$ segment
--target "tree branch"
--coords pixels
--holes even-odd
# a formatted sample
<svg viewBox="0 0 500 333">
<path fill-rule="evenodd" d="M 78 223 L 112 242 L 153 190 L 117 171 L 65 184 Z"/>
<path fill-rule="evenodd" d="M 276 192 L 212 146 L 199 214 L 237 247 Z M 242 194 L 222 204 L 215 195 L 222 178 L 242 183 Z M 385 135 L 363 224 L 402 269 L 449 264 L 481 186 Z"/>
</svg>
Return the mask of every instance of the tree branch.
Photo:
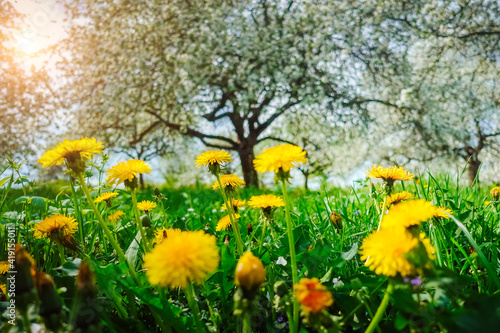
<svg viewBox="0 0 500 333">
<path fill-rule="evenodd" d="M 147 128 L 138 135 L 137 137 L 130 141 L 130 145 L 134 145 L 140 142 L 144 137 L 146 135 L 155 128 L 162 123 L 160 120 L 158 120 L 153 123 Z"/>
<path fill-rule="evenodd" d="M 201 141 L 207 146 L 216 148 L 232 150 L 236 150 L 238 144 L 234 141 L 226 137 L 216 135 L 212 135 L 206 134 L 190 128 L 189 127 L 183 128 L 184 126 L 177 124 L 172 123 L 167 120 L 163 118 L 155 112 L 150 110 L 146 110 L 146 112 L 154 116 L 166 126 L 171 129 L 178 131 L 182 134 L 192 137 L 198 138 Z M 226 142 L 230 144 L 230 146 L 225 146 L 213 143 L 207 142 L 206 139 L 218 140 Z"/>
<path fill-rule="evenodd" d="M 203 117 L 207 120 L 212 122 L 223 118 L 231 115 L 231 112 L 226 112 L 218 116 L 216 115 L 218 111 L 222 110 L 226 105 L 226 104 L 230 97 L 230 96 L 227 95 L 229 94 L 223 93 L 222 97 L 219 103 L 214 109 L 214 110 L 207 114 L 203 115 Z"/>
<path fill-rule="evenodd" d="M 272 140 L 280 142 L 287 143 L 292 145 L 296 145 L 296 143 L 283 139 L 271 136 L 268 136 L 261 139 L 257 140 L 257 144 L 258 143 L 268 140 Z"/>
<path fill-rule="evenodd" d="M 289 109 L 295 105 L 300 103 L 300 101 L 298 100 L 293 101 L 290 99 L 285 105 L 281 107 L 279 111 L 275 113 L 271 116 L 263 123 L 258 126 L 256 130 L 258 136 L 260 134 L 271 125 L 274 120 L 275 122 L 275 120 Z"/>
</svg>

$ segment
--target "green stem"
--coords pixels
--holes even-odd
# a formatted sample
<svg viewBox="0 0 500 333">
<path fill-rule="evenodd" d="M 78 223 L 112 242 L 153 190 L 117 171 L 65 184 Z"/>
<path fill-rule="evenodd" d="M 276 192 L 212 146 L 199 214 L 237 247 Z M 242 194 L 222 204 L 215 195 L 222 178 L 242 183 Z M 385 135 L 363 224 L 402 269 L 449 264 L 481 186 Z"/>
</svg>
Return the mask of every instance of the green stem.
<svg viewBox="0 0 500 333">
<path fill-rule="evenodd" d="M 250 333 L 252 332 L 252 328 L 250 318 L 250 314 L 247 310 L 243 316 L 243 333 Z"/>
<path fill-rule="evenodd" d="M 215 313 L 212 305 L 208 299 L 206 299 L 207 305 L 210 313 L 210 317 L 216 331 L 218 331 L 218 323 L 219 321 L 216 314 Z M 208 294 L 209 290 L 206 283 L 204 283 L 203 286 L 206 294 Z"/>
<path fill-rule="evenodd" d="M 235 221 L 235 219 L 233 215 L 232 203 L 228 201 L 228 198 L 225 192 L 225 190 L 221 183 L 219 174 L 216 175 L 219 186 L 219 188 L 226 206 L 234 233 L 236 241 L 237 249 L 239 255 L 241 256 L 243 253 L 243 243 L 240 232 L 239 228 L 239 224 Z"/>
<path fill-rule="evenodd" d="M 385 293 L 385 294 L 374 316 L 365 333 L 370 333 L 374 331 L 378 326 L 378 324 L 382 318 L 384 314 L 389 302 L 390 296 L 393 290 L 393 285 L 391 281 L 390 281 Z"/>
<path fill-rule="evenodd" d="M 386 208 L 387 199 L 387 195 L 385 195 L 384 198 L 383 205 L 381 211 L 379 222 L 377 230 L 378 231 L 380 230 L 384 214 L 385 214 Z"/>
<path fill-rule="evenodd" d="M 293 229 L 290 212 L 289 202 L 288 198 L 287 191 L 286 179 L 282 179 L 282 186 L 283 198 L 285 203 L 285 207 L 287 230 L 290 251 L 291 263 L 292 275 L 292 279 L 293 285 L 298 284 L 298 277 L 296 257 L 294 236 L 293 233 Z M 297 330 L 298 326 L 299 318 L 299 307 L 298 300 L 294 294 L 293 301 L 293 318 L 292 318 L 294 330 Z M 291 330 L 293 325 L 290 325 Z"/>
<path fill-rule="evenodd" d="M 262 232 L 260 240 L 259 249 L 258 253 L 260 256 L 262 248 L 264 240 L 265 234 L 267 228 L 268 218 L 266 217 L 264 217 L 263 225 L 262 230 Z"/>
<path fill-rule="evenodd" d="M 27 333 L 31 333 L 31 324 L 28 315 L 27 311 L 22 311 L 22 320 L 24 328 Z"/>
<path fill-rule="evenodd" d="M 292 315 L 293 310 L 291 306 L 286 306 L 286 311 L 288 319 L 289 328 L 289 332 L 292 333 L 293 333 L 297 332 L 295 324 L 293 318 L 293 313 Z"/>
<path fill-rule="evenodd" d="M 84 236 L 84 232 L 83 220 L 82 215 L 80 211 L 80 206 L 78 205 L 78 201 L 76 193 L 71 175 L 69 175 L 69 179 L 72 191 L 72 196 L 75 210 L 75 214 L 79 224 L 80 241 L 83 248 L 84 253 L 85 252 L 86 246 Z"/>
<path fill-rule="evenodd" d="M 66 261 L 64 253 L 64 248 L 60 242 L 58 240 L 57 242 L 57 246 L 61 261 L 61 265 L 63 265 L 67 262 Z"/>
<path fill-rule="evenodd" d="M 193 287 L 192 283 L 188 283 L 187 287 L 183 289 L 190 308 L 193 313 L 196 323 L 196 328 L 197 332 L 201 333 L 205 333 L 206 332 L 204 323 L 203 322 L 200 316 L 200 311 L 198 305 L 198 304 L 195 300 L 194 288 Z"/>
<path fill-rule="evenodd" d="M 149 252 L 151 248 L 149 241 L 147 237 L 143 226 L 142 223 L 137 205 L 137 198 L 135 193 L 135 189 L 131 189 L 131 195 L 133 204 L 133 208 L 136 220 L 137 226 L 140 232 L 145 252 Z"/>
<path fill-rule="evenodd" d="M 118 243 L 113 236 L 103 219 L 94 202 L 94 201 L 86 184 L 82 173 L 78 173 L 78 178 L 82 188 L 86 196 L 88 202 L 94 212 L 101 227 L 113 248 L 116 252 L 118 256 L 120 263 L 126 263 L 130 274 L 132 278 L 137 285 L 140 285 L 140 282 L 136 273 L 134 269 L 125 257 L 123 252 Z"/>
</svg>

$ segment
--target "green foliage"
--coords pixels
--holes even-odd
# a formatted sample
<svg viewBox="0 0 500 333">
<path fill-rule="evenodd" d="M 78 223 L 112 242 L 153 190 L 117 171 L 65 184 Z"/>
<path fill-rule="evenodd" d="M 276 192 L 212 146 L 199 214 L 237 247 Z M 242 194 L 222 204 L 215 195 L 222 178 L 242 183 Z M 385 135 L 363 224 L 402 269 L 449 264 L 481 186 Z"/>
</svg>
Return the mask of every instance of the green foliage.
<svg viewBox="0 0 500 333">
<path fill-rule="evenodd" d="M 128 255 L 135 263 L 141 285 L 137 285 L 131 277 L 125 264 L 121 264 L 84 199 L 80 188 L 76 185 L 74 198 L 69 184 L 31 184 L 18 189 L 6 186 L 18 178 L 10 176 L 0 194 L 4 201 L 1 216 L 2 233 L 0 259 L 7 260 L 5 230 L 7 225 L 17 225 L 17 238 L 33 257 L 38 268 L 53 277 L 63 303 L 64 319 L 69 318 L 78 312 L 75 279 L 82 259 L 89 257 L 96 277 L 98 293 L 94 306 L 104 331 L 136 330 L 157 332 L 155 313 L 177 331 L 191 331 L 196 324 L 183 293 L 177 289 L 167 290 L 150 285 L 142 269 L 142 246 L 132 247 L 138 236 L 129 192 L 120 190 L 110 207 L 103 203 L 97 206 L 105 219 L 118 209 L 125 212 L 121 220 L 109 225 L 122 249 L 134 248 Z M 498 261 L 499 224 L 498 203 L 488 196 L 489 188 L 484 186 L 462 187 L 442 176 L 434 177 L 429 174 L 418 181 L 404 184 L 404 189 L 437 205 L 451 208 L 458 222 L 452 219 L 436 218 L 424 224 L 424 229 L 439 253 L 433 271 L 415 283 L 398 278 L 387 309 L 379 326 L 382 331 L 469 332 L 490 330 L 498 324 L 498 286 L 491 275 L 499 272 Z M 295 189 L 290 192 L 299 277 L 317 277 L 333 293 L 334 303 L 319 317 L 314 315 L 301 322 L 301 332 L 365 330 L 372 321 L 387 285 L 387 278 L 372 273 L 359 259 L 359 247 L 364 237 L 377 226 L 381 199 L 379 191 L 372 192 L 368 182 L 362 181 L 356 189 L 325 188 L 320 192 L 304 192 Z M 158 206 L 148 214 L 153 228 L 173 227 L 185 230 L 203 230 L 216 236 L 221 258 L 219 268 L 195 289 L 202 319 L 211 332 L 232 332 L 242 325 L 233 313 L 235 291 L 234 275 L 237 259 L 232 231 L 215 232 L 216 223 L 227 213 L 221 211 L 222 200 L 218 192 L 202 186 L 160 189 L 161 197 L 151 188 L 138 192 L 138 200 L 157 200 Z M 266 269 L 266 282 L 258 293 L 255 306 L 258 310 L 252 318 L 254 332 L 287 332 L 287 306 L 290 302 L 291 271 L 284 210 L 275 209 L 273 218 L 268 227 L 260 257 Z M 47 239 L 35 239 L 31 230 L 34 224 L 55 213 L 75 214 L 83 227 L 74 237 L 83 241 L 81 253 L 66 250 L 66 263 L 62 264 L 56 246 Z M 263 224 L 261 212 L 248 207 L 239 211 L 243 242 L 257 251 Z M 280 195 L 276 190 L 241 189 L 237 195 L 243 199 L 265 192 Z M 342 216 L 342 228 L 335 227 L 328 219 L 332 210 Z M 104 185 L 97 185 L 91 190 L 94 197 L 104 190 Z M 62 323 L 65 331 L 71 329 L 66 319 Z M 246 224 L 252 224 L 252 233 L 247 233 Z M 224 242 L 226 234 L 230 236 L 229 245 Z M 403 190 L 402 185 L 397 184 L 395 191 Z"/>
</svg>

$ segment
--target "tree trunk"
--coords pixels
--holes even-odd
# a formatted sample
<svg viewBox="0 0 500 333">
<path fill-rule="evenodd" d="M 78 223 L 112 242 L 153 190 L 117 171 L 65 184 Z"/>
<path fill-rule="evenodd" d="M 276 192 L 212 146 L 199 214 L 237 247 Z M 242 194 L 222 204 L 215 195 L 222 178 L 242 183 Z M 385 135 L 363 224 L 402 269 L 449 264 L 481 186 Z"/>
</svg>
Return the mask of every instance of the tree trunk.
<svg viewBox="0 0 500 333">
<path fill-rule="evenodd" d="M 309 173 L 305 172 L 307 173 L 303 173 L 305 180 L 304 184 L 305 190 L 306 191 L 310 190 L 309 189 L 308 187 Z"/>
<path fill-rule="evenodd" d="M 253 187 L 258 188 L 259 186 L 258 180 L 258 176 L 253 164 L 254 157 L 255 157 L 253 148 L 255 146 L 247 146 L 246 148 L 240 149 L 239 148 L 238 153 L 240 158 L 244 181 L 245 181 L 248 187 Z"/>
<path fill-rule="evenodd" d="M 143 175 L 141 172 L 139 175 L 139 180 L 140 188 L 142 189 L 146 188 L 145 187 Z"/>
<path fill-rule="evenodd" d="M 469 159 L 468 169 L 469 181 L 469 182 L 471 186 L 478 175 L 478 173 L 481 162 L 476 158 L 473 157 Z"/>
</svg>

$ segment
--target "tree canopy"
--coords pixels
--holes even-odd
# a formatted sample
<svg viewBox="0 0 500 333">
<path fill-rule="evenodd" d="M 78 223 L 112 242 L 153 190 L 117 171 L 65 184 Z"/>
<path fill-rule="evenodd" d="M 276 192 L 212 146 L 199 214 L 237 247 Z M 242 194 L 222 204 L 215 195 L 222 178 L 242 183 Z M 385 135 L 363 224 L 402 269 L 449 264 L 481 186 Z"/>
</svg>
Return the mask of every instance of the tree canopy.
<svg viewBox="0 0 500 333">
<path fill-rule="evenodd" d="M 52 108 L 48 102 L 50 93 L 45 88 L 45 83 L 50 79 L 42 69 L 26 68 L 20 55 L 22 51 L 16 48 L 16 39 L 14 33 L 20 30 L 24 17 L 9 2 L 1 0 L 0 5 L 0 75 L 1 79 L 0 86 L 0 155 L 5 156 L 26 158 L 36 145 L 36 140 L 40 139 L 42 134 L 49 124 L 48 119 L 44 118 Z"/>
<path fill-rule="evenodd" d="M 270 135 L 275 120 L 308 105 L 322 103 L 328 112 L 339 112 L 341 105 L 353 106 L 350 102 L 356 95 L 355 83 L 363 63 L 376 52 L 363 39 L 354 37 L 353 33 L 363 34 L 356 21 L 339 20 L 345 13 L 342 2 L 325 3 L 304 1 L 178 1 L 162 2 L 143 0 L 134 2 L 94 1 L 81 1 L 72 5 L 73 26 L 64 49 L 73 55 L 64 67 L 72 81 L 68 87 L 74 100 L 79 102 L 80 127 L 86 131 L 88 127 L 101 131 L 102 127 L 88 119 L 98 119 L 115 131 L 115 124 L 132 122 L 140 124 L 139 138 L 151 135 L 166 128 L 200 140 L 209 147 L 233 150 L 239 154 L 245 180 L 250 184 L 257 185 L 257 177 L 252 164 L 255 145 L 266 140 L 281 140 Z"/>
<path fill-rule="evenodd" d="M 25 69 L 8 43 L 8 33 L 1 33 L 0 72 L 5 79 L 0 94 L 1 131 L 6 134 L 2 147 L 6 151 L 26 151 L 33 146 L 33 134 L 51 128 L 55 110 L 71 110 L 74 117 L 68 119 L 71 135 L 96 136 L 108 146 L 138 158 L 145 158 L 177 151 L 186 141 L 179 141 L 182 136 L 197 140 L 207 147 L 235 151 L 239 157 L 245 182 L 256 187 L 258 179 L 252 163 L 257 148 L 281 142 L 300 144 L 310 151 L 310 164 L 302 171 L 309 175 L 324 171 L 333 172 L 331 165 L 353 166 L 367 161 L 393 160 L 398 156 L 425 162 L 436 159 L 461 159 L 469 162 L 471 179 L 475 178 L 480 163 L 495 157 L 499 150 L 498 92 L 500 21 L 498 1 L 458 0 L 412 2 L 391 0 L 335 1 L 252 0 L 238 1 L 77 0 L 59 0 L 68 11 L 67 38 L 57 45 L 58 69 L 49 76 L 41 69 Z M 20 17 L 9 3 L 2 2 L 2 30 L 10 31 Z M 362 142 L 364 148 L 351 155 L 347 149 Z"/>
</svg>

